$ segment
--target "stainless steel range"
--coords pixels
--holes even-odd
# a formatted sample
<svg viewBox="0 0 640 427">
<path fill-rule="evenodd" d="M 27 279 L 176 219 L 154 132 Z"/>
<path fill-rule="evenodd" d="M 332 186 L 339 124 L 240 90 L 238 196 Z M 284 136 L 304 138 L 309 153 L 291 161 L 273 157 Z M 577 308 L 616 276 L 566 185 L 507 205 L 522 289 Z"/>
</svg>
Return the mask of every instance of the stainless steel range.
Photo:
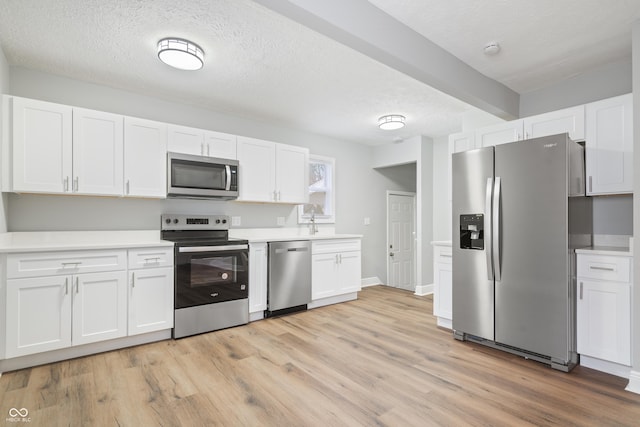
<svg viewBox="0 0 640 427">
<path fill-rule="evenodd" d="M 179 338 L 248 323 L 248 267 L 248 240 L 230 240 L 228 236 L 230 221 L 228 217 L 223 215 L 193 215 L 165 214 L 161 217 L 161 239 L 174 242 L 175 272 L 175 301 L 173 338 Z"/>
</svg>

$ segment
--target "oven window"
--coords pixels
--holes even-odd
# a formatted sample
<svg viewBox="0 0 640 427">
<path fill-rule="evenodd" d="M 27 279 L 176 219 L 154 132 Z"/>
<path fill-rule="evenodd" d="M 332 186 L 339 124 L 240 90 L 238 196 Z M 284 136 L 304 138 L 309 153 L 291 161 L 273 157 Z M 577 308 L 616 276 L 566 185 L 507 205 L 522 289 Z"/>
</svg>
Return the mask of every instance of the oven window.
<svg viewBox="0 0 640 427">
<path fill-rule="evenodd" d="M 207 258 L 192 258 L 190 261 L 191 279 L 189 285 L 191 288 L 195 288 L 223 283 L 234 283 L 236 280 L 236 275 L 238 271 L 237 264 L 237 256 L 219 256 Z"/>
<path fill-rule="evenodd" d="M 210 190 L 224 190 L 226 187 L 226 171 L 224 165 L 173 159 L 171 163 L 171 186 L 179 188 L 212 189 Z"/>
</svg>

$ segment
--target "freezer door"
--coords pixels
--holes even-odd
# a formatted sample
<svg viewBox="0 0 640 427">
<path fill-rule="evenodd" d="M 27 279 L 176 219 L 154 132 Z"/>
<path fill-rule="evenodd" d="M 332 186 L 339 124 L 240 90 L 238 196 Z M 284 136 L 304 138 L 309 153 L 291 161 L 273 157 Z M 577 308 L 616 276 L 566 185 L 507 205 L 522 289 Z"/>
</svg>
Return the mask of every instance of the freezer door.
<svg viewBox="0 0 640 427">
<path fill-rule="evenodd" d="M 495 173 L 500 182 L 498 241 L 494 243 L 500 259 L 496 260 L 495 311 L 495 341 L 563 361 L 569 360 L 569 321 L 570 309 L 568 229 L 568 184 L 567 135 L 560 135 L 499 146 L 495 148 Z"/>
<path fill-rule="evenodd" d="M 452 323 L 454 331 L 490 340 L 494 340 L 494 287 L 491 254 L 491 201 L 494 171 L 494 147 L 486 148 L 452 154 L 452 215 L 453 237 L 452 292 L 453 296 L 452 307 Z"/>
</svg>

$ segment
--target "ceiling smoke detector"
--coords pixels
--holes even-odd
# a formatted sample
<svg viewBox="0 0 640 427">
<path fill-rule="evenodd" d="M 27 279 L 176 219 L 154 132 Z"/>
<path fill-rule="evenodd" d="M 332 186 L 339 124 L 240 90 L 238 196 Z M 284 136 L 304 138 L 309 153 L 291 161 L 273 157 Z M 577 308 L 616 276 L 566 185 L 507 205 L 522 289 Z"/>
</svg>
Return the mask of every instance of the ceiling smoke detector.
<svg viewBox="0 0 640 427">
<path fill-rule="evenodd" d="M 498 42 L 488 42 L 484 47 L 484 52 L 485 54 L 490 56 L 495 55 L 500 52 L 501 48 Z"/>
</svg>

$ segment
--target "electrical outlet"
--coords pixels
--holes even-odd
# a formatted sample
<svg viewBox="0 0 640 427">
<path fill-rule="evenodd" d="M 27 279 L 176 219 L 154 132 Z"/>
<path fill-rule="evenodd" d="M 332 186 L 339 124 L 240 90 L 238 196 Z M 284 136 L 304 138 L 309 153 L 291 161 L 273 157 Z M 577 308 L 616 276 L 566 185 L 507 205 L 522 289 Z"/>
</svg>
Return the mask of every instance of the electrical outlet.
<svg viewBox="0 0 640 427">
<path fill-rule="evenodd" d="M 277 225 L 280 226 L 284 226 L 285 224 L 285 217 L 281 216 L 277 217 Z"/>
<path fill-rule="evenodd" d="M 370 225 L 370 221 L 371 222 L 369 217 L 365 217 L 364 220 L 364 225 L 366 226 Z"/>
<path fill-rule="evenodd" d="M 234 226 L 240 226 L 241 224 L 241 217 L 239 216 L 232 216 L 231 219 L 231 225 Z"/>
</svg>

